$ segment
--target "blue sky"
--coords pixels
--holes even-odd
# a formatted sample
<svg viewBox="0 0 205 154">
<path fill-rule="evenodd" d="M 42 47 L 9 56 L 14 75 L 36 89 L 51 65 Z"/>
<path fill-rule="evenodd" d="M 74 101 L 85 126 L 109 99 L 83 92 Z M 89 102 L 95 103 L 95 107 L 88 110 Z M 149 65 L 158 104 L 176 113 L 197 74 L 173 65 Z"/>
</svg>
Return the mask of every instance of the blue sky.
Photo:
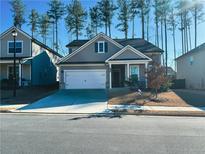
<svg viewBox="0 0 205 154">
<path fill-rule="evenodd" d="M 1 33 L 13 25 L 12 16 L 12 12 L 10 11 L 11 7 L 9 3 L 9 0 L 0 0 L 0 33 Z M 25 14 L 25 18 L 28 22 L 28 14 L 30 14 L 31 9 L 35 9 L 41 14 L 45 13 L 48 9 L 48 4 L 49 0 L 23 0 L 23 1 L 26 6 Z M 67 50 L 65 46 L 68 42 L 76 38 L 74 37 L 76 36 L 67 33 L 67 31 L 65 27 L 64 19 L 62 19 L 59 23 L 59 39 L 61 52 L 62 54 L 67 53 Z M 169 58 L 168 65 L 173 66 L 174 63 L 173 58 L 173 48 L 172 37 L 170 32 L 168 32 L 169 37 L 168 38 L 168 56 Z M 123 38 L 124 34 L 116 29 L 115 26 L 116 26 L 118 22 L 117 17 L 117 11 L 113 20 L 112 29 L 112 37 L 115 38 Z M 200 24 L 198 26 L 198 45 L 205 42 L 205 22 L 204 22 Z M 177 55 L 179 56 L 181 53 L 181 38 L 180 31 L 177 30 L 176 35 L 176 43 Z M 83 7 L 87 10 L 96 4 L 98 0 L 81 0 Z M 154 37 L 155 33 L 153 18 L 152 14 L 151 12 L 150 31 L 150 43 L 151 41 L 154 45 Z M 140 37 L 141 35 L 141 26 L 139 17 L 136 17 L 135 26 L 136 37 Z M 26 22 L 22 27 L 23 30 L 30 34 L 31 34 L 30 29 L 30 28 Z M 192 48 L 194 45 L 194 28 L 195 27 L 191 26 Z M 71 0 L 62 0 L 65 4 L 69 4 Z M 129 30 L 129 32 L 128 36 L 131 37 L 131 32 L 132 30 L 130 25 Z M 86 39 L 85 34 L 79 37 L 79 39 Z M 48 45 L 50 45 L 51 41 L 51 36 L 49 36 L 48 39 Z M 41 38 L 38 34 L 38 38 L 41 42 L 42 40 Z M 103 28 L 99 30 L 103 32 L 104 32 L 104 28 Z"/>
</svg>

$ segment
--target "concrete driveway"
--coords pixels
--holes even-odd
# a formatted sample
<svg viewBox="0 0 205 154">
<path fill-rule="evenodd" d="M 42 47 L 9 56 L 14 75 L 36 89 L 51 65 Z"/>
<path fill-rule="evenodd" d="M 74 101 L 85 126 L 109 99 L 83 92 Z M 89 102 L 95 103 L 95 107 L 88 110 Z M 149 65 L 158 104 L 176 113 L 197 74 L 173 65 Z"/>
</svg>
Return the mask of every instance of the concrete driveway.
<svg viewBox="0 0 205 154">
<path fill-rule="evenodd" d="M 106 90 L 59 90 L 59 91 L 49 96 L 39 100 L 31 104 L 16 110 L 16 111 L 21 112 L 37 112 L 56 113 L 102 113 L 106 111 L 107 105 L 107 101 L 108 99 Z"/>
<path fill-rule="evenodd" d="M 186 102 L 186 103 L 191 105 L 195 107 L 205 107 L 205 91 L 201 90 L 195 90 L 181 89 L 177 89 L 179 90 L 174 90 L 174 92 Z"/>
</svg>

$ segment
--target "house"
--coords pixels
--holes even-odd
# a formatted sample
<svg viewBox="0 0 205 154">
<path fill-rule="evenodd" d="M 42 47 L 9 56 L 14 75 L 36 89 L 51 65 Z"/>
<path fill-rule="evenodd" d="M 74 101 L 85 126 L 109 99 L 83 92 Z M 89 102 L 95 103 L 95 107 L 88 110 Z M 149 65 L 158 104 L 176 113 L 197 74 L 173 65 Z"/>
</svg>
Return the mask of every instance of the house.
<svg viewBox="0 0 205 154">
<path fill-rule="evenodd" d="M 146 71 L 149 65 L 152 60 L 161 63 L 161 56 L 162 50 L 149 42 L 142 39 L 113 39 L 109 37 L 102 33 L 101 33 L 89 40 L 75 40 L 69 43 L 67 46 L 71 52 L 71 53 L 61 59 L 59 63 L 58 62 L 60 81 L 59 79 L 61 89 L 100 89 L 120 87 L 124 87 L 124 81 L 129 79 L 131 75 L 137 75 L 139 82 L 144 83 L 144 87 L 147 86 Z"/>
<path fill-rule="evenodd" d="M 185 87 L 191 89 L 205 89 L 205 43 L 202 44 L 188 52 L 176 58 L 177 68 L 177 79 L 185 79 Z"/>
<path fill-rule="evenodd" d="M 16 41 L 16 69 L 18 85 L 20 86 L 33 85 L 47 85 L 52 84 L 56 82 L 57 68 L 55 63 L 59 61 L 62 56 L 44 44 L 37 40 L 33 38 L 28 34 L 22 30 L 17 28 L 13 26 L 4 32 L 0 36 L 0 80 L 8 79 L 12 79 L 13 77 L 14 47 L 14 43 L 12 33 L 14 30 L 17 32 Z"/>
<path fill-rule="evenodd" d="M 176 73 L 172 67 L 168 66 L 167 69 L 167 76 L 171 79 L 176 79 Z M 163 68 L 166 69 L 166 67 Z"/>
</svg>

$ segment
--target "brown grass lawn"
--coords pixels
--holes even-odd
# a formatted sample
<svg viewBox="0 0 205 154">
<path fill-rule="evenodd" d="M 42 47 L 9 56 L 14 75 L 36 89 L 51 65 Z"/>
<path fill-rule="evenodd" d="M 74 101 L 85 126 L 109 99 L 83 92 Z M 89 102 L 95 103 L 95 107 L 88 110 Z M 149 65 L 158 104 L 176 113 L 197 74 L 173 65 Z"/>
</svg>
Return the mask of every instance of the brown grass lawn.
<svg viewBox="0 0 205 154">
<path fill-rule="evenodd" d="M 150 98 L 153 97 L 150 92 L 144 92 L 141 97 L 137 92 L 126 91 L 120 92 L 122 91 L 116 92 L 116 91 L 114 92 L 110 91 L 109 100 L 109 104 L 112 105 L 122 104 L 125 105 L 125 104 L 129 105 L 133 104 L 137 105 L 150 106 L 161 106 L 178 107 L 184 107 L 191 106 L 188 104 L 182 99 L 172 91 L 159 93 L 158 96 L 159 98 L 165 100 L 162 102 L 156 102 L 150 101 Z"/>
<path fill-rule="evenodd" d="M 57 90 L 57 87 L 24 87 L 26 88 L 21 88 L 17 90 L 17 92 L 16 97 L 13 97 L 13 91 L 11 90 L 0 90 L 0 95 L 1 101 L 0 99 L 0 104 L 26 104 L 33 103 L 33 102 L 38 100 L 49 95 L 53 93 Z"/>
</svg>

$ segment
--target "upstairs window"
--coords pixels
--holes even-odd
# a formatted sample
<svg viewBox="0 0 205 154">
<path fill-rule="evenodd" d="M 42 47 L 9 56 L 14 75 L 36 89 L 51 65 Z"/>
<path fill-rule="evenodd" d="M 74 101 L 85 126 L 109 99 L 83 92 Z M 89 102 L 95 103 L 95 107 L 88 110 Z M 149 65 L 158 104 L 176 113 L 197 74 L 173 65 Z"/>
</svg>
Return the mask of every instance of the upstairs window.
<svg viewBox="0 0 205 154">
<path fill-rule="evenodd" d="M 107 52 L 108 48 L 107 50 L 107 42 L 102 41 L 98 41 L 95 45 L 95 52 L 99 53 L 103 53 Z"/>
<path fill-rule="evenodd" d="M 22 42 L 20 41 L 16 41 L 16 45 L 15 43 L 16 47 L 16 53 L 22 53 Z M 14 53 L 14 42 L 13 41 L 9 41 L 8 44 L 8 52 L 10 53 Z"/>
</svg>

